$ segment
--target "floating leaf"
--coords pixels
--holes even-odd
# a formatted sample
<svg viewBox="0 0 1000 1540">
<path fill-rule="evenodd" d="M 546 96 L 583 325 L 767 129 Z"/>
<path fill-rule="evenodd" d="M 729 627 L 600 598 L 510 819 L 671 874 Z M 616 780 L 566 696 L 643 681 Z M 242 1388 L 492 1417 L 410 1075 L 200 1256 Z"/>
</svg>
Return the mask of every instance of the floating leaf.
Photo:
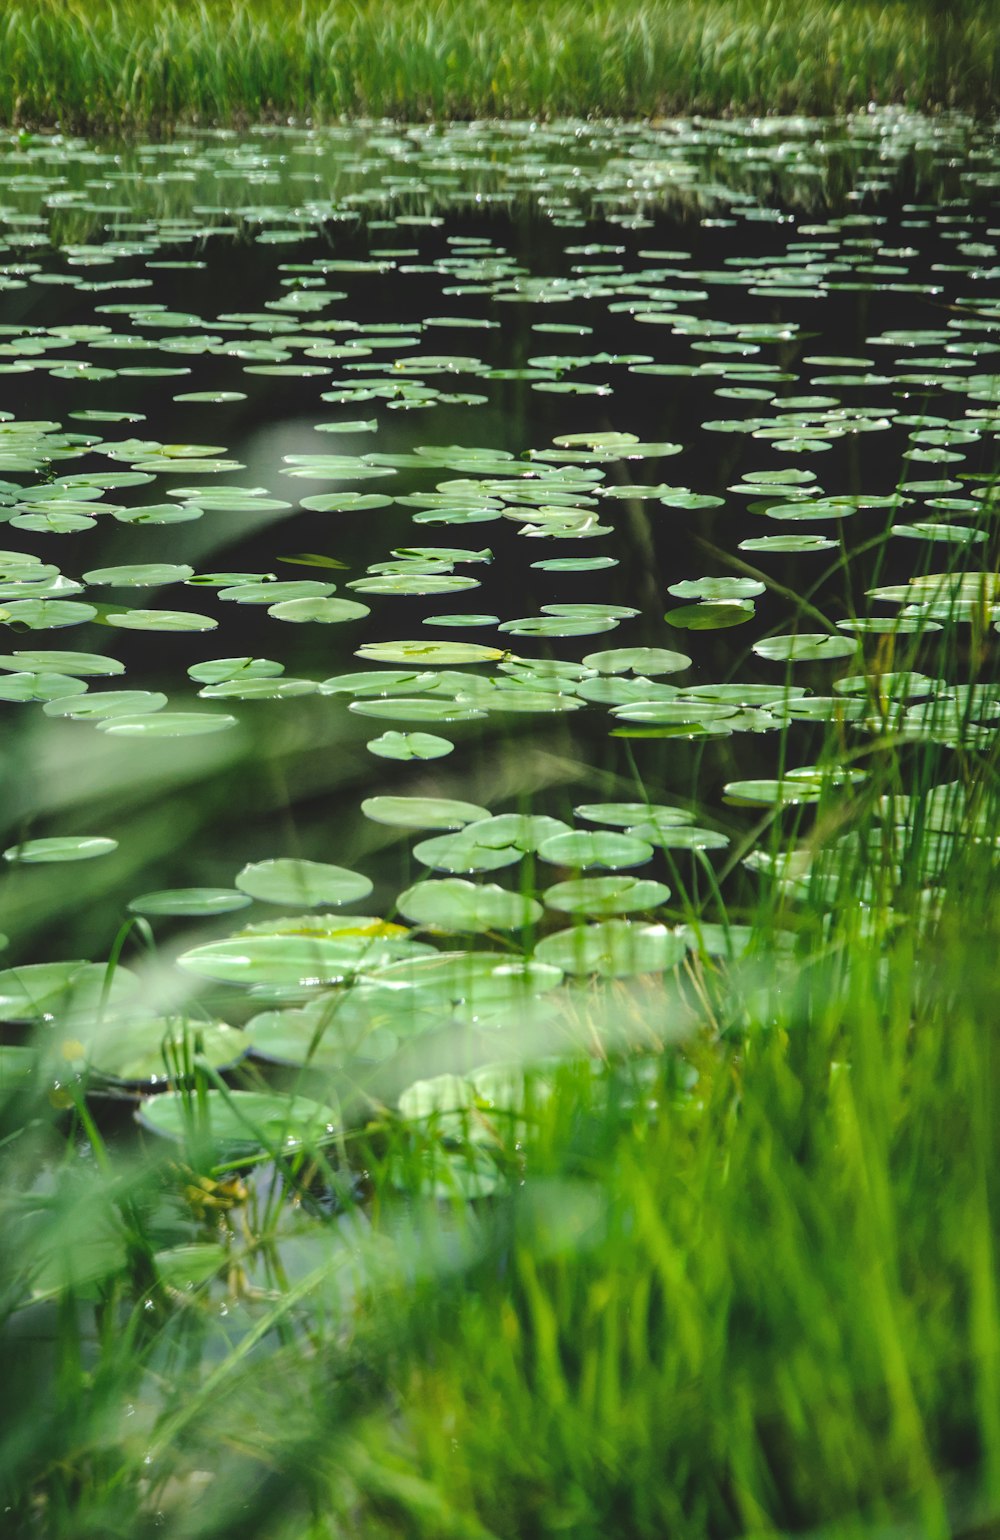
<svg viewBox="0 0 1000 1540">
<path fill-rule="evenodd" d="M 445 930 L 475 932 L 521 928 L 538 920 L 542 914 L 542 906 L 529 896 L 504 889 L 494 884 L 477 884 L 456 878 L 419 881 L 399 895 L 397 905 L 401 913 L 419 925 L 431 925 Z"/>
<path fill-rule="evenodd" d="M 125 666 L 120 660 L 103 655 L 83 652 L 50 650 L 18 651 L 6 657 L 0 655 L 0 668 L 5 668 L 79 676 L 114 675 L 125 673 Z"/>
<path fill-rule="evenodd" d="M 305 598 L 310 599 L 327 597 L 335 592 L 335 584 L 304 580 L 282 582 L 276 581 L 252 581 L 221 589 L 219 599 L 224 602 L 271 605 L 285 600 Z"/>
<path fill-rule="evenodd" d="M 187 951 L 178 958 L 179 964 L 191 972 L 221 982 L 249 987 L 258 985 L 303 986 L 338 983 L 364 969 L 375 968 L 398 955 L 401 943 L 363 935 L 323 936 L 265 933 L 248 935 L 206 944 Z"/>
<path fill-rule="evenodd" d="M 350 703 L 349 709 L 358 714 L 371 717 L 399 720 L 415 720 L 445 722 L 458 722 L 481 718 L 485 713 L 473 706 L 446 700 L 430 699 L 425 696 L 414 697 L 392 696 L 386 699 L 376 698 L 357 700 Z"/>
<path fill-rule="evenodd" d="M 833 660 L 852 655 L 857 651 L 857 643 L 846 637 L 822 633 L 799 633 L 789 636 L 778 636 L 765 639 L 753 645 L 752 652 L 771 661 L 788 662 L 799 662 Z"/>
<path fill-rule="evenodd" d="M 540 858 L 553 864 L 573 867 L 602 866 L 614 869 L 642 865 L 652 857 L 653 849 L 645 840 L 629 836 L 601 831 L 572 831 L 545 839 L 538 848 Z"/>
<path fill-rule="evenodd" d="M 310 1099 L 279 1092 L 220 1091 L 212 1088 L 194 1100 L 188 1093 L 170 1091 L 146 1098 L 140 1104 L 137 1116 L 142 1126 L 159 1135 L 189 1146 L 207 1146 L 220 1155 L 230 1156 L 238 1152 L 267 1151 L 278 1157 L 297 1149 L 319 1147 L 336 1138 L 340 1122 L 335 1111 Z"/>
<path fill-rule="evenodd" d="M 297 698 L 318 692 L 318 685 L 312 680 L 279 677 L 275 678 L 253 678 L 229 680 L 204 686 L 198 693 L 200 697 L 208 699 L 241 699 L 245 700 Z"/>
<path fill-rule="evenodd" d="M 722 577 L 706 577 L 695 580 L 687 580 L 669 585 L 667 591 L 673 596 L 686 599 L 695 598 L 715 601 L 749 599 L 765 592 L 765 584 L 755 579 Z"/>
<path fill-rule="evenodd" d="M 87 686 L 84 680 L 66 675 L 43 673 L 24 672 L 0 675 L 0 700 L 49 702 L 78 696 L 86 691 Z"/>
<path fill-rule="evenodd" d="M 367 877 L 338 866 L 297 858 L 276 858 L 246 865 L 235 878 L 236 887 L 253 898 L 282 905 L 338 905 L 366 897 L 374 887 Z"/>
<path fill-rule="evenodd" d="M 91 569 L 83 574 L 86 583 L 130 587 L 161 586 L 168 583 L 185 581 L 194 575 L 194 569 L 188 566 L 159 563 L 141 564 Z"/>
<path fill-rule="evenodd" d="M 85 1035 L 83 1046 L 88 1066 L 103 1077 L 129 1083 L 151 1083 L 184 1078 L 188 1064 L 207 1064 L 216 1070 L 232 1067 L 249 1049 L 243 1033 L 222 1022 L 202 1022 L 190 1023 L 158 1017 L 119 1020 L 112 1018 Z"/>
<path fill-rule="evenodd" d="M 112 736 L 151 738 L 197 736 L 225 730 L 237 726 L 237 718 L 228 715 L 188 712 L 172 712 L 165 711 L 155 714 L 130 715 L 123 717 L 112 717 L 101 721 L 98 725 L 101 730 Z"/>
<path fill-rule="evenodd" d="M 432 734 L 387 731 L 378 738 L 369 741 L 367 745 L 368 750 L 380 757 L 397 760 L 427 760 L 442 757 L 453 752 L 454 745 L 448 740 Z"/>
<path fill-rule="evenodd" d="M 823 769 L 812 767 L 803 767 L 792 770 L 782 779 L 745 780 L 728 783 L 723 790 L 725 800 L 737 805 L 783 806 L 818 802 L 824 793 L 833 788 L 859 783 L 865 779 L 863 773 L 839 770 L 835 768 Z"/>
<path fill-rule="evenodd" d="M 378 796 L 362 800 L 361 812 L 375 822 L 403 828 L 458 829 L 475 821 L 488 818 L 488 811 L 476 804 L 453 799 L 412 796 Z"/>
<path fill-rule="evenodd" d="M 270 605 L 267 614 L 274 618 L 282 621 L 298 623 L 316 622 L 328 624 L 344 622 L 363 618 L 371 613 L 369 607 L 359 602 L 334 598 L 295 598 Z"/>
<path fill-rule="evenodd" d="M 356 656 L 379 662 L 412 663 L 422 668 L 449 667 L 461 664 L 498 661 L 506 655 L 501 649 L 468 643 L 416 640 L 408 641 L 364 644 L 356 650 Z"/>
<path fill-rule="evenodd" d="M 400 573 L 376 575 L 351 582 L 348 586 L 356 592 L 380 594 L 427 595 L 471 589 L 480 586 L 478 580 L 467 575 L 454 575 L 430 573 L 422 575 L 415 571 L 411 573 Z"/>
<path fill-rule="evenodd" d="M 483 842 L 463 831 L 422 841 L 413 848 L 414 858 L 429 867 L 457 874 L 484 872 L 500 869 L 520 861 L 524 852 L 513 845 L 494 846 Z"/>
<path fill-rule="evenodd" d="M 94 606 L 71 600 L 39 599 L 8 602 L 0 605 L 0 621 L 17 629 L 39 630 L 61 628 L 80 624 L 94 619 L 98 612 Z"/>
<path fill-rule="evenodd" d="M 575 815 L 588 821 L 627 829 L 642 821 L 656 820 L 664 826 L 691 824 L 694 819 L 694 814 L 682 808 L 642 802 L 612 802 L 608 803 L 584 804 L 574 808 Z"/>
<path fill-rule="evenodd" d="M 167 632 L 201 632 L 214 629 L 218 626 L 218 621 L 209 616 L 195 612 L 149 609 L 135 609 L 108 613 L 105 618 L 109 625 L 132 630 Z"/>
<path fill-rule="evenodd" d="M 137 690 L 103 691 L 58 698 L 47 703 L 43 708 L 45 715 L 52 717 L 69 717 L 80 720 L 89 720 L 158 712 L 168 704 L 168 697 L 162 693 Z"/>
<path fill-rule="evenodd" d="M 521 636 L 547 636 L 564 637 L 590 635 L 616 628 L 620 622 L 615 617 L 591 618 L 581 618 L 554 616 L 540 616 L 505 622 L 499 626 L 498 630 Z"/>
<path fill-rule="evenodd" d="M 127 908 L 132 912 L 145 915 L 164 916 L 207 916 L 231 912 L 249 906 L 252 900 L 249 895 L 233 889 L 205 888 L 194 887 L 157 891 L 142 895 L 130 901 Z"/>
<path fill-rule="evenodd" d="M 602 673 L 617 674 L 627 672 L 654 676 L 681 671 L 691 666 L 691 658 L 682 653 L 660 648 L 637 647 L 613 649 L 589 654 L 582 660 L 586 666 Z"/>
<path fill-rule="evenodd" d="M 187 672 L 192 679 L 200 683 L 211 684 L 250 679 L 275 678 L 283 673 L 284 665 L 271 659 L 244 657 L 235 657 L 207 661 L 190 666 Z"/>
<path fill-rule="evenodd" d="M 591 925 L 582 925 L 550 935 L 538 944 L 535 953 L 536 960 L 557 966 L 574 975 L 596 974 L 603 977 L 621 977 L 644 973 L 662 972 L 682 961 L 687 949 L 683 935 L 661 924 L 646 924 L 610 918 Z"/>
<path fill-rule="evenodd" d="M 752 619 L 755 613 L 755 606 L 751 602 L 727 601 L 723 602 L 708 602 L 673 608 L 665 613 L 664 618 L 671 626 L 695 630 L 712 630 L 733 627 Z"/>
<path fill-rule="evenodd" d="M 623 875 L 581 878 L 556 884 L 548 888 L 543 895 L 547 907 L 574 914 L 602 917 L 650 910 L 666 902 L 670 896 L 670 889 L 660 882 Z"/>
<path fill-rule="evenodd" d="M 23 864 L 33 864 L 77 861 L 91 859 L 110 853 L 118 847 L 118 840 L 103 837 L 64 836 L 35 839 L 7 848 L 3 853 L 5 861 Z"/>
<path fill-rule="evenodd" d="M 422 623 L 426 625 L 435 625 L 443 627 L 462 628 L 469 628 L 495 626 L 499 624 L 499 617 L 493 614 L 477 613 L 467 613 L 463 614 L 438 614 L 425 617 Z"/>
</svg>

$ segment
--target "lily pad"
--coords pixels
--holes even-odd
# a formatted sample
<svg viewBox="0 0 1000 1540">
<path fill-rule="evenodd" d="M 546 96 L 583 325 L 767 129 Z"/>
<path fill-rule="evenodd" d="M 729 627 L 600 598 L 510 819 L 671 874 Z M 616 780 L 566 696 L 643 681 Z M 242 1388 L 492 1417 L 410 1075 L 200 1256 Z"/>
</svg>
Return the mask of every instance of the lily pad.
<svg viewBox="0 0 1000 1540">
<path fill-rule="evenodd" d="M 34 839 L 8 848 L 2 853 L 7 862 L 24 864 L 58 863 L 93 859 L 110 853 L 117 848 L 119 841 L 105 837 L 64 836 Z"/>
<path fill-rule="evenodd" d="M 218 621 L 212 617 L 194 612 L 151 609 L 135 609 L 110 613 L 105 616 L 107 624 L 130 630 L 173 632 L 202 632 L 214 629 L 218 626 Z"/>
<path fill-rule="evenodd" d="M 630 672 L 643 675 L 654 676 L 681 671 L 691 666 L 691 658 L 680 652 L 659 648 L 638 647 L 613 649 L 589 654 L 583 659 L 585 665 L 602 673 L 615 674 Z"/>
<path fill-rule="evenodd" d="M 250 895 L 231 889 L 193 887 L 158 891 L 141 895 L 128 903 L 130 912 L 146 915 L 161 916 L 207 916 L 235 911 L 249 906 L 252 901 Z"/>
<path fill-rule="evenodd" d="M 856 654 L 858 647 L 857 642 L 847 637 L 821 633 L 799 633 L 792 635 L 767 638 L 755 644 L 752 649 L 757 655 L 770 661 L 787 662 L 805 662 L 834 660 Z"/>
<path fill-rule="evenodd" d="M 236 888 L 253 898 L 274 904 L 307 906 L 338 905 L 366 897 L 372 890 L 373 884 L 366 876 L 338 866 L 297 858 L 275 858 L 246 865 L 235 878 Z"/>
<path fill-rule="evenodd" d="M 283 1156 L 294 1150 L 320 1147 L 337 1137 L 340 1120 L 334 1110 L 310 1099 L 278 1092 L 221 1091 L 212 1088 L 195 1099 L 183 1092 L 166 1092 L 142 1100 L 136 1117 L 142 1126 L 159 1135 L 188 1146 L 207 1146 L 219 1155 L 231 1156 L 235 1153 L 268 1152 Z"/>
<path fill-rule="evenodd" d="M 433 734 L 387 731 L 378 738 L 369 741 L 367 747 L 369 751 L 383 758 L 398 760 L 427 760 L 442 757 L 453 752 L 454 745 L 448 740 Z"/>
<path fill-rule="evenodd" d="M 502 888 L 495 884 L 477 884 L 457 878 L 444 878 L 418 882 L 399 895 L 397 905 L 401 913 L 414 922 L 456 932 L 480 932 L 521 928 L 537 921 L 543 913 L 542 906 L 529 896 Z"/>
<path fill-rule="evenodd" d="M 493 662 L 501 660 L 505 655 L 502 649 L 468 643 L 419 640 L 366 644 L 356 649 L 356 656 L 378 662 L 413 664 L 421 668 L 446 667 L 469 663 Z"/>
<path fill-rule="evenodd" d="M 365 816 L 375 822 L 397 827 L 421 829 L 460 829 L 471 823 L 488 818 L 488 811 L 478 805 L 455 799 L 409 796 L 377 796 L 363 800 L 360 809 Z"/>
<path fill-rule="evenodd" d="M 645 864 L 653 856 L 653 847 L 644 840 L 627 835 L 597 831 L 572 831 L 545 839 L 539 847 L 538 853 L 541 859 L 550 863 L 570 867 L 603 866 L 613 870 Z"/>
<path fill-rule="evenodd" d="M 398 955 L 400 943 L 363 935 L 318 936 L 299 934 L 263 933 L 240 936 L 202 945 L 184 953 L 177 959 L 180 966 L 197 975 L 221 982 L 248 987 L 267 985 L 312 987 L 337 983 L 388 961 Z"/>
<path fill-rule="evenodd" d="M 128 1083 L 174 1082 L 186 1076 L 188 1064 L 206 1063 L 216 1070 L 232 1067 L 247 1052 L 248 1046 L 242 1032 L 222 1022 L 187 1022 L 159 1017 L 139 1017 L 119 1020 L 113 1018 L 99 1024 L 93 1034 L 87 1034 L 81 1044 L 88 1067 L 106 1078 Z"/>
<path fill-rule="evenodd" d="M 734 627 L 752 619 L 755 613 L 755 607 L 750 601 L 734 601 L 706 602 L 673 608 L 663 615 L 668 624 L 679 628 L 695 630 L 713 630 Z"/>
<path fill-rule="evenodd" d="M 184 564 L 146 563 L 92 569 L 84 573 L 84 581 L 89 584 L 131 587 L 161 586 L 169 583 L 185 581 L 194 575 L 194 569 Z"/>
<path fill-rule="evenodd" d="M 543 895 L 546 906 L 570 914 L 604 917 L 650 910 L 666 902 L 670 896 L 670 889 L 660 882 L 626 875 L 581 878 L 556 884 L 546 889 Z"/>
<path fill-rule="evenodd" d="M 609 919 L 590 925 L 580 925 L 550 935 L 538 944 L 534 955 L 537 960 L 554 965 L 573 975 L 595 974 L 602 977 L 625 977 L 643 973 L 664 972 L 683 960 L 687 950 L 683 935 L 662 924 L 646 924 L 618 919 Z"/>
</svg>

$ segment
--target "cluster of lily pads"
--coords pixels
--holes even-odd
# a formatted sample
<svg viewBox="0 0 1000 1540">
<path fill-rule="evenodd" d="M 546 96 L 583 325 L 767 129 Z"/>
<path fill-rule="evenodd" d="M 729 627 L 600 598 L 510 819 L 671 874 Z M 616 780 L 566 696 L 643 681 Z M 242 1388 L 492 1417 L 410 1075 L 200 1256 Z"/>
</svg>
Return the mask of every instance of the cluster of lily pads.
<svg viewBox="0 0 1000 1540">
<path fill-rule="evenodd" d="M 0 975 L 1 1072 L 140 1096 L 140 1119 L 156 1132 L 215 1141 L 213 1158 L 336 1141 L 347 1120 L 385 1105 L 439 1135 L 452 1182 L 471 1195 L 491 1190 L 494 1113 L 521 1117 L 519 1063 L 590 1043 L 603 991 L 734 961 L 763 938 L 714 904 L 719 864 L 744 868 L 787 904 L 834 905 L 847 872 L 866 902 L 889 875 L 934 890 L 959 827 L 986 846 L 993 837 L 947 776 L 931 791 L 919 872 L 908 869 L 915 809 L 897 789 L 880 810 L 881 866 L 851 866 L 838 842 L 749 846 L 744 819 L 803 820 L 803 810 L 859 796 L 874 748 L 932 741 L 944 751 L 989 749 L 1000 703 L 988 666 L 1000 595 L 989 553 L 1000 428 L 1000 314 L 990 177 L 974 155 L 982 134 L 965 123 L 882 113 L 818 135 L 814 126 L 496 127 L 207 135 L 116 152 L 61 139 L 9 145 L 0 159 L 0 288 L 11 296 L 0 334 L 0 373 L 74 398 L 52 418 L 0 410 L 0 515 L 10 534 L 0 558 L 0 619 L 11 641 L 0 661 L 0 702 L 33 706 L 57 731 L 88 723 L 114 745 L 235 730 L 255 702 L 377 723 L 367 746 L 388 778 L 360 804 L 363 818 L 411 845 L 408 880 L 385 914 L 349 913 L 374 892 L 365 873 L 285 854 L 245 864 L 228 885 L 123 893 L 121 908 L 169 939 L 174 921 L 197 926 L 181 943 L 177 995 L 160 1001 L 141 975 L 86 962 L 24 962 Z M 822 757 L 725 779 L 715 810 L 702 798 L 573 799 L 572 819 L 443 796 L 466 740 L 577 717 L 630 744 L 671 739 L 680 755 L 726 739 L 738 768 L 744 733 L 791 743 L 802 724 L 829 724 L 859 756 L 855 767 Z M 367 255 L 303 254 L 271 265 L 276 295 L 208 316 L 146 299 L 162 271 L 196 274 L 216 259 L 209 236 L 237 230 L 279 248 L 365 221 Z M 711 571 L 668 572 L 659 605 L 604 602 L 598 586 L 621 562 L 627 520 L 655 532 L 714 521 Z M 528 200 L 558 229 L 602 215 L 601 238 L 564 245 L 559 272 L 538 271 L 489 235 L 440 232 L 445 215 L 470 196 L 488 204 Z M 205 519 L 231 547 L 260 519 L 307 521 L 312 549 L 290 558 L 313 576 L 185 561 L 185 526 Z M 265 486 L 240 481 L 239 410 L 271 390 L 289 390 L 320 440 L 282 455 Z M 806 574 L 789 590 L 784 559 L 849 567 L 852 528 L 914 557 L 903 581 L 875 583 L 830 619 Z M 401 443 L 396 428 L 411 412 L 488 415 L 514 392 L 548 428 L 528 442 Z M 754 197 L 781 167 L 799 181 L 860 155 L 851 208 L 813 222 Z M 519 615 L 472 607 L 502 543 L 529 554 L 532 583 L 581 583 L 580 594 Z M 908 205 L 889 239 L 878 199 L 913 152 L 959 161 L 960 206 Z M 853 293 L 933 308 L 933 326 L 872 325 L 861 346 L 823 332 L 821 301 Z M 768 252 L 703 260 L 645 234 L 673 201 L 704 218 L 689 234 L 765 229 Z M 7 870 L 111 856 L 116 839 L 63 826 L 9 843 Z M 210 650 L 153 690 L 130 660 L 128 632 L 210 640 Z M 442 313 L 401 322 L 363 319 L 372 294 L 434 281 Z M 104 538 L 176 526 L 174 559 L 109 561 Z M 641 385 L 662 408 L 647 436 L 613 425 L 614 404 Z M 925 661 L 959 633 L 985 659 L 981 682 Z M 354 531 L 397 530 L 402 517 L 415 527 L 412 543 L 388 534 L 376 560 L 349 576 Z M 140 390 L 175 389 L 168 438 L 146 436 Z M 668 436 L 679 395 L 704 404 L 697 443 Z M 75 316 L 48 324 L 27 302 L 69 289 Z M 747 625 L 724 672 L 698 642 Z M 219 936 L 217 922 L 256 903 L 282 911 Z M 725 519 L 745 506 L 764 532 L 726 544 Z M 262 645 L 249 655 L 223 639 L 249 611 Z M 927 264 L 922 235 L 933 226 L 957 260 Z M 218 411 L 231 444 L 184 437 Z M 37 646 L 34 633 L 83 629 L 84 645 Z M 294 1093 L 267 1087 L 267 1063 L 302 1075 Z M 526 347 L 511 346 L 507 321 L 524 309 L 533 319 Z M 871 441 L 887 448 L 876 469 L 851 469 Z M 711 900 L 690 901 L 683 874 L 701 872 Z M 763 600 L 786 606 L 778 625 L 762 626 Z M 439 1073 L 414 1075 L 418 1039 Z M 622 340 L 615 352 L 588 341 L 600 327 Z M 624 628 L 622 646 L 578 641 Z M 800 464 L 832 450 L 829 476 Z M 443 353 L 434 340 L 453 330 L 463 350 Z M 562 431 L 566 396 L 580 421 Z"/>
</svg>

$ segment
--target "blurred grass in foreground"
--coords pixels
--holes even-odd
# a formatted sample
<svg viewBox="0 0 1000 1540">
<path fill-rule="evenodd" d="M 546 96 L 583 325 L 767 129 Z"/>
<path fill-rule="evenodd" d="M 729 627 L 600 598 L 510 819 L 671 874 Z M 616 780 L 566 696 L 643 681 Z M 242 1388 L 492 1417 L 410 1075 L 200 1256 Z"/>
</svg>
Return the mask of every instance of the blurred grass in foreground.
<svg viewBox="0 0 1000 1540">
<path fill-rule="evenodd" d="M 593 994 L 595 1043 L 608 1016 L 619 1029 L 630 1009 L 645 1028 L 633 1049 L 531 1070 L 522 1110 L 484 1114 L 509 1182 L 487 1201 L 403 1196 L 441 1132 L 374 1117 L 336 1150 L 290 1156 L 277 1147 L 249 1189 L 236 1172 L 199 1167 L 197 1146 L 146 1162 L 98 1133 L 76 1092 L 77 1139 L 52 1137 L 53 1107 L 42 1097 L 27 1118 L 24 1090 L 8 1102 L 1 1177 L 4 1395 L 0 1412 L 0 1486 L 5 1536 L 73 1540 L 124 1535 L 307 1537 L 682 1537 L 776 1535 L 829 1524 L 833 1535 L 880 1533 L 890 1519 L 925 1537 L 947 1536 L 1000 1505 L 1000 1329 L 996 1261 L 1000 1062 L 996 1047 L 994 959 L 1000 935 L 994 850 L 959 829 L 939 913 L 905 912 L 905 871 L 893 910 L 843 901 L 800 957 L 763 955 L 727 970 L 691 965 L 674 986 L 635 994 L 623 984 Z M 844 873 L 871 831 L 862 811 Z M 698 1029 L 671 1047 L 682 1007 Z M 340 1213 L 315 1194 L 343 1190 Z"/>
<path fill-rule="evenodd" d="M 994 0 L 968 0 L 945 7 L 929 0 L 848 0 L 834 6 L 811 0 L 597 0 L 584 7 L 557 0 L 501 5 L 494 0 L 299 0 L 240 0 L 198 4 L 185 0 L 9 0 L 0 16 L 0 120 L 15 125 L 59 125 L 68 130 L 157 129 L 176 122 L 236 122 L 293 116 L 320 120 L 349 115 L 426 118 L 597 116 L 651 117 L 680 113 L 830 113 L 895 102 L 918 108 L 955 107 L 983 114 L 995 108 L 1000 50 Z"/>
</svg>

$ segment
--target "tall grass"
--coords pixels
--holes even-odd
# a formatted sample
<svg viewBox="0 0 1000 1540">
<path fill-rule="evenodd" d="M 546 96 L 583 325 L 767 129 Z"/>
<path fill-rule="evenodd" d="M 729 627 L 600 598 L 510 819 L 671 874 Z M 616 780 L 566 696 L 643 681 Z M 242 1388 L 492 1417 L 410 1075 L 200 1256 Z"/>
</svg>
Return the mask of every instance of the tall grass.
<svg viewBox="0 0 1000 1540">
<path fill-rule="evenodd" d="M 583 7 L 564 0 L 392 0 L 300 0 L 295 6 L 274 0 L 8 0 L 0 15 L 0 120 L 13 125 L 59 125 L 71 129 L 152 129 L 182 121 L 227 123 L 264 118 L 332 119 L 342 115 L 428 117 L 640 116 L 686 113 L 832 112 L 890 102 L 921 108 L 952 106 L 985 113 L 995 106 L 1000 52 L 993 0 L 971 0 L 943 12 L 929 0 L 846 0 L 831 6 L 812 0 L 597 0 Z"/>
</svg>

